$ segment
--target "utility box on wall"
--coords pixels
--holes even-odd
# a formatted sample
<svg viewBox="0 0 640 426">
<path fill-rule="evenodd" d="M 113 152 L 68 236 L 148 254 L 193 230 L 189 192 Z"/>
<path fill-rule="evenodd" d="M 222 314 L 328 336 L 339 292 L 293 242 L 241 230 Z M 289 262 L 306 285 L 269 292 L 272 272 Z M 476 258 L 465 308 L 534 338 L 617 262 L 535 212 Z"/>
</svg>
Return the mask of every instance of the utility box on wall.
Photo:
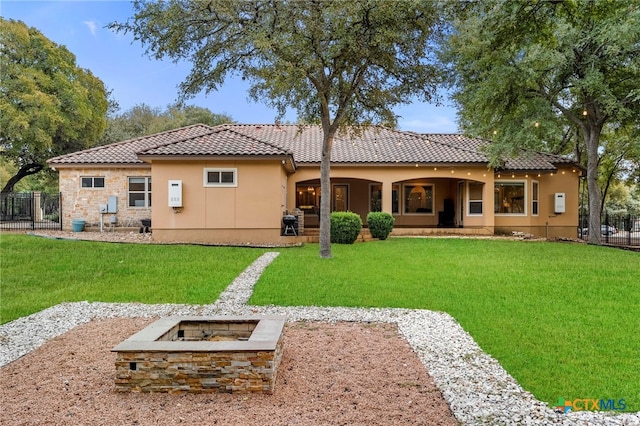
<svg viewBox="0 0 640 426">
<path fill-rule="evenodd" d="M 557 213 L 565 213 L 565 193 L 555 193 L 554 196 L 554 212 Z"/>
<path fill-rule="evenodd" d="M 169 207 L 183 207 L 182 194 L 182 180 L 168 180 L 168 203 Z"/>
<path fill-rule="evenodd" d="M 109 196 L 107 208 L 107 213 L 117 213 L 118 209 L 117 207 L 118 199 L 117 201 L 117 196 Z"/>
<path fill-rule="evenodd" d="M 100 204 L 99 206 L 99 210 L 101 214 L 113 213 L 117 213 L 118 209 L 117 208 L 117 196 L 109 196 L 108 203 L 109 204 Z"/>
</svg>

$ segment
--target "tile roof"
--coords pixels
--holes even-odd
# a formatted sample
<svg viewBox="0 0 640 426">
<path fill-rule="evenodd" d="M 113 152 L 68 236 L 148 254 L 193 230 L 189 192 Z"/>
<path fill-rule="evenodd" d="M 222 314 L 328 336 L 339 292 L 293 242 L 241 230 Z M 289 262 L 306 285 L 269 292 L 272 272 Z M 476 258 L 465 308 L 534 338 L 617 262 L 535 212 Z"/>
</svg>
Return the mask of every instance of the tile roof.
<svg viewBox="0 0 640 426">
<path fill-rule="evenodd" d="M 380 163 L 487 163 L 486 157 L 476 151 L 463 149 L 453 146 L 430 141 L 428 136 L 380 127 L 369 127 L 357 133 L 342 132 L 336 135 L 332 149 L 332 164 Z M 266 126 L 244 125 L 234 125 L 235 129 L 240 133 L 281 146 L 293 152 L 296 163 L 319 163 L 321 159 L 322 130 L 320 126 L 308 126 L 300 127 L 296 125 Z"/>
<path fill-rule="evenodd" d="M 138 152 L 138 156 L 142 157 L 153 156 L 275 156 L 292 155 L 292 153 L 283 148 L 241 133 L 235 131 L 233 128 L 219 126 L 213 129 L 208 133 L 154 147 Z"/>
<path fill-rule="evenodd" d="M 205 125 L 198 124 L 177 129 L 101 146 L 56 157 L 47 161 L 52 166 L 70 164 L 121 165 L 141 165 L 145 163 L 137 157 L 137 153 L 146 149 L 204 134 L 210 133 L 212 128 Z"/>
<path fill-rule="evenodd" d="M 67 164 L 143 164 L 142 158 L 154 156 L 274 156 L 292 155 L 298 165 L 317 165 L 321 159 L 322 126 L 226 124 L 214 127 L 196 125 L 77 152 L 48 160 L 52 166 Z M 489 141 L 457 134 L 422 134 L 401 131 L 380 127 L 368 127 L 358 133 L 341 132 L 335 137 L 332 149 L 332 164 L 412 164 L 416 163 L 439 164 L 488 164 L 488 159 L 482 149 Z M 556 170 L 556 164 L 573 164 L 572 160 L 559 156 L 534 152 L 524 152 L 521 157 L 506 160 L 503 170 Z"/>
<path fill-rule="evenodd" d="M 504 166 L 500 169 L 507 171 L 522 171 L 526 170 L 545 171 L 551 171 L 556 170 L 556 166 L 562 164 L 572 165 L 576 162 L 566 157 L 530 151 L 524 151 L 520 157 L 516 158 L 510 158 L 506 160 Z"/>
<path fill-rule="evenodd" d="M 501 170 L 510 171 L 526 170 L 539 171 L 556 170 L 556 165 L 563 164 L 575 164 L 575 161 L 570 158 L 562 156 L 526 150 L 523 150 L 519 157 L 506 158 Z M 434 142 L 451 146 L 461 150 L 467 150 L 478 153 L 482 153 L 486 163 L 488 159 L 482 152 L 484 147 L 491 143 L 490 141 L 478 138 L 472 138 L 457 134 L 426 134 L 425 137 Z"/>
</svg>

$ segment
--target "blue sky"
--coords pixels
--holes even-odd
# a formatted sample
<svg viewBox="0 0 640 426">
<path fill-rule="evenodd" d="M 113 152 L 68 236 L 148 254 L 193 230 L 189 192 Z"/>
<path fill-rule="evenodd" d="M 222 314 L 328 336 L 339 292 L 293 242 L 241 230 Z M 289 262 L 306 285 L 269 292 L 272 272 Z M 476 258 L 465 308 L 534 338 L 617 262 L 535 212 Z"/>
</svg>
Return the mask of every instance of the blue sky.
<svg viewBox="0 0 640 426">
<path fill-rule="evenodd" d="M 160 61 L 147 57 L 141 44 L 133 41 L 133 36 L 111 31 L 104 27 L 113 21 L 123 22 L 133 15 L 133 6 L 127 1 L 31 1 L 1 0 L 0 5 L 0 15 L 6 19 L 20 20 L 29 26 L 37 29 L 53 42 L 67 47 L 76 57 L 77 66 L 86 68 L 103 81 L 120 105 L 121 112 L 142 103 L 155 107 L 164 108 L 175 101 L 178 96 L 177 86 L 188 74 L 191 66 L 187 63 L 174 63 L 168 60 Z M 268 124 L 274 121 L 276 112 L 265 105 L 248 100 L 248 84 L 237 78 L 228 78 L 219 91 L 206 95 L 202 93 L 186 103 L 205 107 L 216 113 L 226 113 L 239 123 L 255 123 Z M 396 109 L 396 114 L 400 115 L 398 125 L 399 129 L 427 133 L 451 133 L 457 131 L 456 111 L 446 99 L 445 106 L 438 106 L 416 102 Z M 285 117 L 286 121 L 296 122 L 296 112 L 291 112 Z"/>
</svg>

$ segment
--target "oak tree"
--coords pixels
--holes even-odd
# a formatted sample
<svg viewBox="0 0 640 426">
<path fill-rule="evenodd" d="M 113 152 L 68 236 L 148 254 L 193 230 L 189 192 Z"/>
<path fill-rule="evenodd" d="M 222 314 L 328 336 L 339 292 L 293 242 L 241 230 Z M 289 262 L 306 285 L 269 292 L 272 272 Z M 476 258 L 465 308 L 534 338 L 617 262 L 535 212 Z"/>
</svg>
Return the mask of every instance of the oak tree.
<svg viewBox="0 0 640 426">
<path fill-rule="evenodd" d="M 52 42 L 36 29 L 27 27 L 22 21 L 0 19 L 0 155 L 16 166 L 17 172 L 7 180 L 2 189 L 3 193 L 12 191 L 15 184 L 25 177 L 39 172 L 44 169 L 49 158 L 93 146 L 104 132 L 107 107 L 107 93 L 102 82 L 88 70 L 78 67 L 75 62 L 75 56 L 65 47 Z"/>
<path fill-rule="evenodd" d="M 297 110 L 301 122 L 320 123 L 323 130 L 321 161 L 321 194 L 330 194 L 330 166 L 332 145 L 337 131 L 349 125 L 361 126 L 370 123 L 396 124 L 393 106 L 416 99 L 427 101 L 435 99 L 439 73 L 431 60 L 434 53 L 431 40 L 438 27 L 438 15 L 435 9 L 436 3 L 415 0 L 306 0 L 218 0 L 204 1 L 170 0 L 165 2 L 138 1 L 134 3 L 135 15 L 126 22 L 111 24 L 111 28 L 130 33 L 146 46 L 148 54 L 160 59 L 186 60 L 192 63 L 191 73 L 180 85 L 182 97 L 217 90 L 229 74 L 238 75 L 252 84 L 248 95 L 255 100 L 262 100 L 277 110 L 280 119 L 288 108 Z M 330 237 L 330 196 L 323 196 L 321 200 L 320 237 L 320 257 L 331 258 Z"/>
<path fill-rule="evenodd" d="M 585 149 L 589 203 L 589 229 L 600 229 L 602 203 L 598 182 L 598 152 L 602 149 L 601 134 L 605 126 L 638 126 L 640 122 L 640 7 L 637 2 L 584 0 L 562 1 L 523 1 L 486 0 L 479 2 L 455 3 L 451 30 L 443 57 L 449 64 L 455 100 L 460 108 L 461 127 L 469 133 L 493 139 L 492 154 L 496 165 L 504 153 L 525 147 L 558 151 L 565 136 L 577 131 Z M 589 232 L 589 243 L 600 244 L 600 232 Z"/>
<path fill-rule="evenodd" d="M 640 168 L 640 128 L 628 126 L 605 126 L 601 136 L 601 140 L 599 152 L 598 167 L 599 172 L 598 181 L 601 197 L 602 195 L 601 205 L 603 212 L 606 205 L 611 201 L 609 195 L 611 188 L 620 187 L 625 182 L 629 188 L 632 186 L 633 178 L 638 172 Z"/>
</svg>

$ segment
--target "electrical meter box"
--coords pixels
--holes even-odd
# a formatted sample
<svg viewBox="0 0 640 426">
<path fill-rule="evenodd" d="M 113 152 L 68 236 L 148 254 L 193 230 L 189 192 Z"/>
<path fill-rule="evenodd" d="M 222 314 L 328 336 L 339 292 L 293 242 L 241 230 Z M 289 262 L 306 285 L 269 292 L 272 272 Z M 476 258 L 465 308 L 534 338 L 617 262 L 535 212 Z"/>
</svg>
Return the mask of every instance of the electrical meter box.
<svg viewBox="0 0 640 426">
<path fill-rule="evenodd" d="M 554 198 L 554 212 L 557 213 L 565 213 L 565 193 L 555 193 Z"/>
<path fill-rule="evenodd" d="M 112 196 L 114 195 L 110 196 L 109 196 L 107 208 L 107 213 L 117 213 L 117 196 Z"/>
<path fill-rule="evenodd" d="M 183 207 L 182 194 L 182 180 L 168 180 L 168 201 L 169 207 Z"/>
</svg>

